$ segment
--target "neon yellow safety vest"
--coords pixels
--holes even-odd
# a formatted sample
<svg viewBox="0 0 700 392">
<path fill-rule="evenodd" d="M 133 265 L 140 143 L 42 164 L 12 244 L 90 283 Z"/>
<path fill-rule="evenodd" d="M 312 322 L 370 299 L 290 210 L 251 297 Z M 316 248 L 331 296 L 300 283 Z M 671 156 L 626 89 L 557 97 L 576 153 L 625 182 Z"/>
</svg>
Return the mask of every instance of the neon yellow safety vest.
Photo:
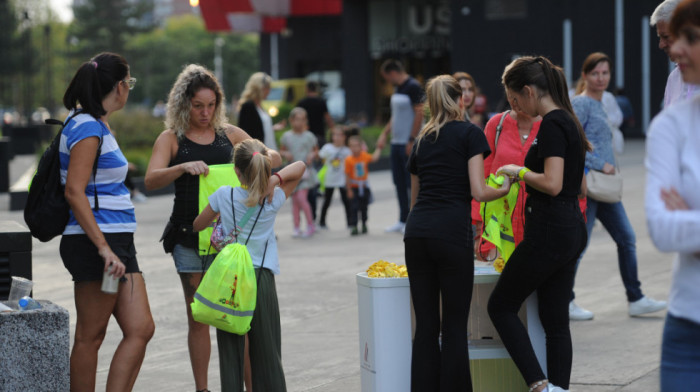
<svg viewBox="0 0 700 392">
<path fill-rule="evenodd" d="M 496 246 L 504 261 L 507 261 L 515 249 L 515 244 L 512 227 L 512 214 L 517 202 L 520 184 L 516 182 L 511 185 L 509 192 L 504 197 L 488 202 L 484 202 L 480 203 L 480 211 L 484 227 L 482 238 L 492 243 Z M 498 189 L 502 183 L 502 179 L 498 181 L 496 176 L 492 172 L 486 180 L 487 185 Z"/>
<path fill-rule="evenodd" d="M 228 185 L 234 187 L 241 186 L 234 169 L 234 164 L 220 164 L 218 165 L 210 165 L 208 175 L 199 175 L 199 182 L 198 211 L 200 214 L 209 203 L 208 197 L 222 186 Z M 198 247 L 200 255 L 214 254 L 217 253 L 216 249 L 210 245 L 210 240 L 213 229 L 213 224 L 198 233 Z"/>
</svg>

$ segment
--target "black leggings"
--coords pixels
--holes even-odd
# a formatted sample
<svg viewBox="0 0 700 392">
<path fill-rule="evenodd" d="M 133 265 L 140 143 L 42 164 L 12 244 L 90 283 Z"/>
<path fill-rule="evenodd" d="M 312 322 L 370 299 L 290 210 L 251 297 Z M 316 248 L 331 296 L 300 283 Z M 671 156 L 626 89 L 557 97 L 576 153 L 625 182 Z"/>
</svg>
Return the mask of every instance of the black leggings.
<svg viewBox="0 0 700 392">
<path fill-rule="evenodd" d="M 410 285 L 410 289 L 416 318 L 416 327 L 413 345 L 411 371 L 411 391 L 472 391 L 469 363 L 467 326 L 474 276 L 473 248 L 470 240 L 461 246 L 440 239 L 426 238 L 405 238 L 405 256 Z M 442 329 L 440 317 L 440 297 L 442 297 Z M 439 335 L 442 330 L 442 346 L 439 345 Z"/>
<path fill-rule="evenodd" d="M 577 201 L 538 201 L 529 197 L 526 205 L 524 238 L 509 259 L 488 302 L 488 313 L 505 346 L 528 385 L 546 378 L 538 362 L 526 329 L 517 314 L 522 304 L 529 295 L 537 290 L 539 315 L 546 337 L 547 369 L 549 382 L 565 389 L 569 388 L 572 359 L 572 346 L 569 325 L 568 305 L 574 280 L 576 261 L 586 245 L 587 235 L 585 224 Z"/>
<path fill-rule="evenodd" d="M 327 211 L 332 201 L 332 197 L 335 189 L 337 189 L 333 187 L 325 187 L 324 198 L 319 221 L 320 226 L 326 226 L 326 219 Z M 346 223 L 349 227 L 350 223 L 350 207 L 345 187 L 339 187 L 340 196 L 344 207 L 346 220 Z"/>
</svg>

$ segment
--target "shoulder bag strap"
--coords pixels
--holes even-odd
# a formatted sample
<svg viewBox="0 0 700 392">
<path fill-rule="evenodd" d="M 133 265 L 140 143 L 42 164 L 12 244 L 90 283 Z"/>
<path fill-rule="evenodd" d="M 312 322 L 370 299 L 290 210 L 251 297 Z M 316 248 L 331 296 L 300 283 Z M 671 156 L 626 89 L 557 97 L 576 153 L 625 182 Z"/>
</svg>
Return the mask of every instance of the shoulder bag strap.
<svg viewBox="0 0 700 392">
<path fill-rule="evenodd" d="M 494 143 L 494 154 L 495 154 L 497 147 L 498 141 L 503 127 L 503 123 L 507 115 L 509 114 L 510 110 L 505 110 L 507 111 L 503 112 L 498 124 L 496 127 L 496 133 Z"/>
</svg>

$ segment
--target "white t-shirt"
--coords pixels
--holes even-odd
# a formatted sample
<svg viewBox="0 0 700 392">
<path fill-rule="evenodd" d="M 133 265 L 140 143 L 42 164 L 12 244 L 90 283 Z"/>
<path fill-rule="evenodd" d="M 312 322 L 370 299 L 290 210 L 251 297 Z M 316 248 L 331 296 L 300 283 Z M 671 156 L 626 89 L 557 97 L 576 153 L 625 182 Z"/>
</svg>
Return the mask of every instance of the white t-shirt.
<svg viewBox="0 0 700 392">
<path fill-rule="evenodd" d="M 350 149 L 346 146 L 336 146 L 330 143 L 326 143 L 321 149 L 318 156 L 325 161 L 325 165 L 328 166 L 325 177 L 325 186 L 334 188 L 337 187 L 345 187 L 346 181 L 344 169 L 345 169 L 345 158 L 351 154 Z"/>
<path fill-rule="evenodd" d="M 269 148 L 273 150 L 278 150 L 276 142 L 272 119 L 265 110 L 258 106 L 256 106 L 257 111 L 261 120 L 263 126 L 264 136 L 264 144 Z"/>
<path fill-rule="evenodd" d="M 260 267 L 263 260 L 263 254 L 265 254 L 264 267 L 276 274 L 280 273 L 277 244 L 274 231 L 274 224 L 277 213 L 287 199 L 283 189 L 276 188 L 272 202 L 268 203 L 267 198 L 247 245 L 254 267 Z M 212 209 L 221 215 L 223 227 L 227 233 L 233 229 L 234 223 L 231 207 L 231 186 L 222 186 L 208 198 Z M 236 186 L 233 192 L 233 198 L 235 207 L 236 221 L 239 226 L 249 208 L 244 203 L 248 196 L 248 191 Z M 254 211 L 247 223 L 241 230 L 237 240 L 245 245 L 258 213 L 260 206 L 254 206 Z M 267 241 L 267 250 L 264 249 Z"/>
<path fill-rule="evenodd" d="M 697 127 L 700 122 L 700 96 L 676 103 L 661 112 L 651 123 L 646 141 L 647 155 L 645 162 L 647 173 L 645 201 L 647 223 L 650 236 L 658 249 L 663 252 L 677 252 L 678 256 L 674 261 L 672 273 L 673 279 L 670 291 L 669 313 L 677 317 L 684 318 L 700 324 L 700 238 L 700 153 L 700 134 Z M 661 189 L 675 188 L 688 206 L 689 210 L 668 211 L 661 197 Z"/>
</svg>

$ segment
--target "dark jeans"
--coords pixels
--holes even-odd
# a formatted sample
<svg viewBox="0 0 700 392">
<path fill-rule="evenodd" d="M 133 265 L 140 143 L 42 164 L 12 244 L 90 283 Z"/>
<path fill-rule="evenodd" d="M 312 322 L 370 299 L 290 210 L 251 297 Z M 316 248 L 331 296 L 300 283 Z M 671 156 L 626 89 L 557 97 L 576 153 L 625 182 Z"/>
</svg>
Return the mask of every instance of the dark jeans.
<svg viewBox="0 0 700 392">
<path fill-rule="evenodd" d="M 410 178 L 410 176 L 407 167 L 408 156 L 406 154 L 406 144 L 391 144 L 390 157 L 393 182 L 395 186 L 399 205 L 399 221 L 405 223 L 409 212 Z"/>
<path fill-rule="evenodd" d="M 349 226 L 353 227 L 358 225 L 358 214 L 360 215 L 361 221 L 365 226 L 368 218 L 368 207 L 371 196 L 371 192 L 369 188 L 365 187 L 362 195 L 358 194 L 360 193 L 358 188 L 353 188 L 353 198 L 348 199 L 350 206 L 350 212 L 348 222 Z"/>
<path fill-rule="evenodd" d="M 669 313 L 666 318 L 663 334 L 660 380 L 661 384 L 661 392 L 667 392 L 688 390 L 696 388 L 700 381 L 700 325 L 692 321 L 674 316 Z"/>
<path fill-rule="evenodd" d="M 413 345 L 411 372 L 411 391 L 472 391 L 469 363 L 467 326 L 474 276 L 473 247 L 470 240 L 461 246 L 440 239 L 411 237 L 405 239 L 405 258 L 409 276 L 410 288 L 416 319 L 416 327 Z M 442 295 L 442 328 L 440 317 L 440 299 Z M 439 337 L 442 330 L 442 345 L 440 348 Z"/>
<path fill-rule="evenodd" d="M 536 291 L 538 296 L 539 316 L 546 335 L 547 371 L 550 382 L 565 389 L 569 387 L 572 359 L 572 346 L 569 325 L 568 302 L 574 278 L 576 261 L 586 245 L 587 236 L 584 221 L 577 201 L 561 202 L 536 201 L 530 196 L 526 202 L 524 238 L 509 259 L 489 299 L 488 310 L 490 317 L 511 357 L 520 371 L 528 385 L 546 378 L 538 362 L 526 329 L 517 314 L 522 304 L 529 295 Z"/>
<path fill-rule="evenodd" d="M 590 237 L 596 218 L 600 221 L 617 245 L 618 263 L 621 277 L 624 285 L 628 302 L 633 302 L 642 298 L 643 294 L 641 288 L 641 283 L 638 278 L 638 274 L 636 250 L 636 236 L 627 216 L 622 202 L 612 203 L 606 203 L 587 198 L 587 220 L 586 224 L 588 236 Z M 571 300 L 575 299 L 575 295 L 572 289 L 571 296 Z M 583 252 L 577 263 L 577 269 L 583 254 Z"/>
<path fill-rule="evenodd" d="M 330 187 L 325 187 L 324 198 L 320 216 L 319 223 L 322 226 L 326 225 L 326 219 L 327 211 L 331 203 L 333 194 L 336 188 Z M 350 223 L 350 208 L 345 187 L 338 187 L 340 195 L 343 205 L 345 213 L 346 219 L 346 223 L 349 227 Z"/>
</svg>

